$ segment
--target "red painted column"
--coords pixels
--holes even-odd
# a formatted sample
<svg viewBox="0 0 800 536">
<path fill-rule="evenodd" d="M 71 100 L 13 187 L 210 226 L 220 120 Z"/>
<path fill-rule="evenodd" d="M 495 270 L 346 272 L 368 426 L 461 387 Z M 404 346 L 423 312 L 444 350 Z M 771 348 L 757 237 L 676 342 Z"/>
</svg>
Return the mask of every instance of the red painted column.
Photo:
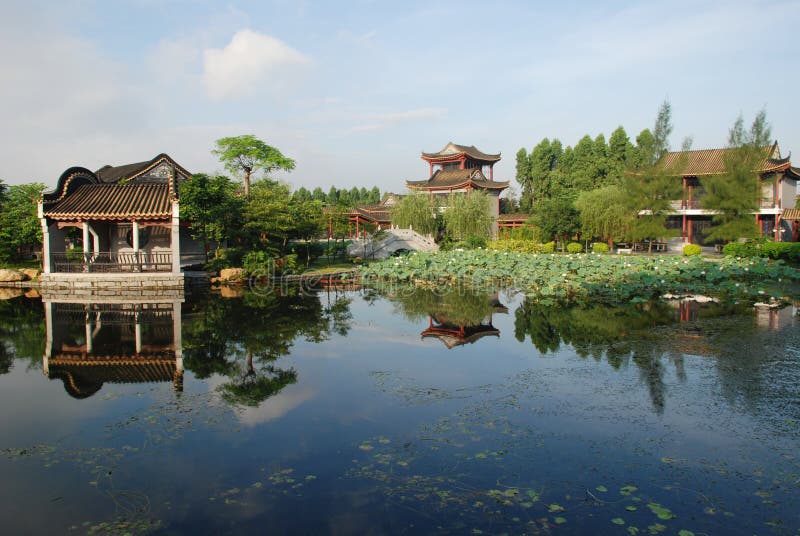
<svg viewBox="0 0 800 536">
<path fill-rule="evenodd" d="M 465 158 L 461 158 L 460 163 L 460 168 L 461 170 L 465 169 L 465 163 L 466 159 Z"/>
<path fill-rule="evenodd" d="M 493 181 L 493 164 L 491 164 L 490 167 L 490 181 Z"/>
<path fill-rule="evenodd" d="M 779 219 L 779 215 L 775 213 L 774 218 L 774 239 L 776 242 L 780 241 L 780 234 Z"/>
<path fill-rule="evenodd" d="M 433 163 L 431 162 L 429 162 L 429 168 L 430 172 L 429 176 L 430 178 L 433 174 Z"/>
</svg>

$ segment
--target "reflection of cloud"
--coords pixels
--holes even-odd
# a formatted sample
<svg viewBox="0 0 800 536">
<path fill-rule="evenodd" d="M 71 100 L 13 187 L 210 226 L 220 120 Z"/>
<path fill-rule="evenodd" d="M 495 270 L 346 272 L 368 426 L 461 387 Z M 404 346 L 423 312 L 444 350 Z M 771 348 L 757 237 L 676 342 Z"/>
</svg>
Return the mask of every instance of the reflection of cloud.
<svg viewBox="0 0 800 536">
<path fill-rule="evenodd" d="M 311 63 L 309 58 L 277 38 L 250 30 L 241 30 L 234 35 L 230 43 L 224 49 L 208 49 L 204 51 L 204 69 L 203 78 L 207 93 L 212 98 L 222 98 L 252 93 L 261 82 L 269 79 L 270 83 L 275 83 L 278 71 L 290 66 Z"/>
<path fill-rule="evenodd" d="M 281 418 L 289 412 L 316 396 L 316 392 L 307 388 L 291 386 L 287 386 L 283 391 L 276 395 L 267 399 L 258 406 L 254 408 L 248 407 L 244 408 L 237 412 L 240 423 L 247 426 L 253 426 Z"/>
<path fill-rule="evenodd" d="M 377 341 L 390 343 L 421 347 L 430 345 L 426 341 L 422 340 L 419 333 L 414 333 L 411 335 L 402 332 L 398 332 L 395 328 L 384 327 L 374 324 L 358 324 L 359 336 L 365 337 L 367 333 Z M 420 331 L 427 326 L 421 325 Z"/>
</svg>

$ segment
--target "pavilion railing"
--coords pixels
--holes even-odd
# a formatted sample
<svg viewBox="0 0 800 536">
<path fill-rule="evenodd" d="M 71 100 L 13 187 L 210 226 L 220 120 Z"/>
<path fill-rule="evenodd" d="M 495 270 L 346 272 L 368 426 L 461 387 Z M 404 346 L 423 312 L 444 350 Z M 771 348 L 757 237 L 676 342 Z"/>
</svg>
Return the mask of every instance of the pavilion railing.
<svg viewBox="0 0 800 536">
<path fill-rule="evenodd" d="M 137 253 L 114 253 L 108 252 L 86 253 L 53 253 L 51 258 L 52 262 L 52 271 L 60 273 L 113 273 L 150 272 L 172 272 L 172 254 L 168 252 L 145 252 L 141 251 Z"/>
</svg>

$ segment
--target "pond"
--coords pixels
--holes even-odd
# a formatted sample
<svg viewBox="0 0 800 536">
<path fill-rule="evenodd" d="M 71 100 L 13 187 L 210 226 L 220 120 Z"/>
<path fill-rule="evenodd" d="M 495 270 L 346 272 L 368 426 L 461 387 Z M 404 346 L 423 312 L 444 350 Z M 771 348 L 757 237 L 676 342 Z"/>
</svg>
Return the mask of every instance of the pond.
<svg viewBox="0 0 800 536">
<path fill-rule="evenodd" d="M 0 301 L 0 513 L 7 533 L 131 534 L 205 534 L 256 532 L 299 534 L 573 534 L 794 534 L 800 530 L 800 339 L 796 309 L 754 310 L 748 306 L 667 302 L 585 308 L 544 306 L 515 291 L 485 292 L 400 288 L 304 291 L 199 293 L 186 296 L 95 302 L 18 297 Z"/>
</svg>

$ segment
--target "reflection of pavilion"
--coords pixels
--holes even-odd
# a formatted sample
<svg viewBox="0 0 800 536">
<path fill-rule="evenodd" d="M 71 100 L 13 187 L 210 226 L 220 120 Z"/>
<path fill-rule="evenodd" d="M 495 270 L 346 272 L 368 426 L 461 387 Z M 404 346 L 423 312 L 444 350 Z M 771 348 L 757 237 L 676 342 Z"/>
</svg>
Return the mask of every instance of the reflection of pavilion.
<svg viewBox="0 0 800 536">
<path fill-rule="evenodd" d="M 499 337 L 500 331 L 492 325 L 492 313 L 508 313 L 508 309 L 499 302 L 498 298 L 495 296 L 490 299 L 490 311 L 487 316 L 476 323 L 463 320 L 451 320 L 446 313 L 430 313 L 429 318 L 429 327 L 421 332 L 421 338 L 439 338 L 448 349 L 474 342 L 485 336 L 492 336 Z"/>
<path fill-rule="evenodd" d="M 170 298 L 164 301 L 153 298 L 153 302 L 107 302 L 103 303 L 44 301 L 47 336 L 43 367 L 43 373 L 51 379 L 61 379 L 67 392 L 74 398 L 87 398 L 99 391 L 106 382 L 121 383 L 171 382 L 178 393 L 183 390 L 183 368 L 181 334 L 181 298 Z"/>
</svg>

